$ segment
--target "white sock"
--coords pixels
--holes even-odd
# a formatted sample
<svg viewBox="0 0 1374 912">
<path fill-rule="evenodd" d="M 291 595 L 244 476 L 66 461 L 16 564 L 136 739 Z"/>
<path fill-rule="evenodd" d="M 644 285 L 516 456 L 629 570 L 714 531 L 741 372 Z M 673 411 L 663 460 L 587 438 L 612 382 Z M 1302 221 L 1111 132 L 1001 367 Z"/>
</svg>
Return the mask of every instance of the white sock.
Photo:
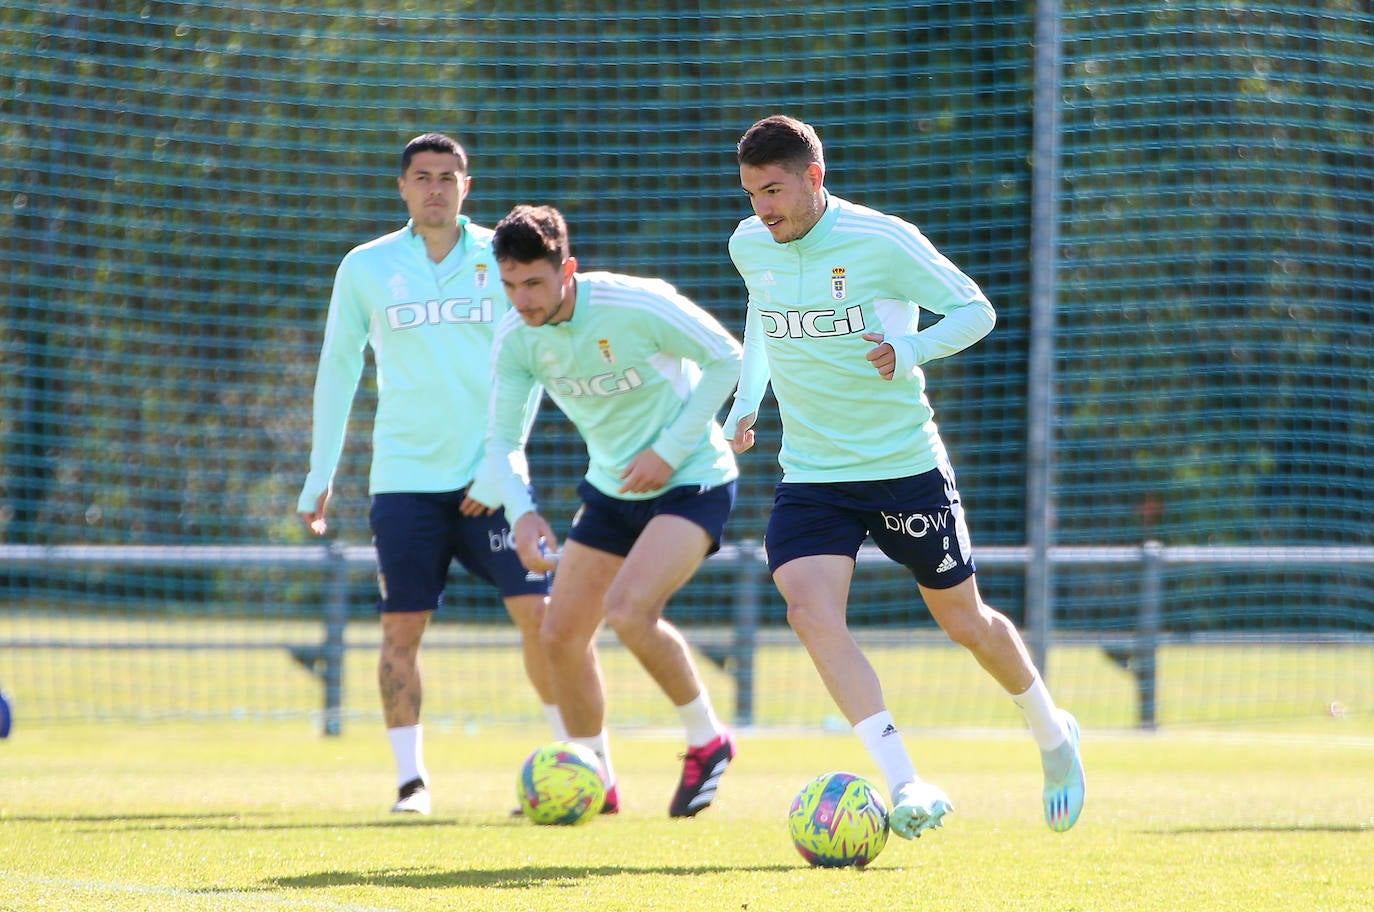
<svg viewBox="0 0 1374 912">
<path fill-rule="evenodd" d="M 708 694 L 703 690 L 697 698 L 685 705 L 676 707 L 686 731 L 687 743 L 689 747 L 702 747 L 721 735 L 724 728 L 714 711 Z"/>
<path fill-rule="evenodd" d="M 399 786 L 419 777 L 427 784 L 429 779 L 423 757 L 423 733 L 422 724 L 387 729 L 387 736 L 390 743 L 396 766 Z"/>
<path fill-rule="evenodd" d="M 1029 726 L 1034 739 L 1042 750 L 1051 750 L 1066 742 L 1068 735 L 1060 715 L 1041 677 L 1037 674 L 1029 688 L 1023 693 L 1010 695 L 1012 700 L 1021 710 Z"/>
<path fill-rule="evenodd" d="M 593 737 L 570 737 L 566 740 L 586 747 L 595 753 L 603 766 L 604 776 L 608 789 L 614 786 L 617 781 L 611 761 L 608 739 L 605 730 Z"/>
<path fill-rule="evenodd" d="M 900 785 L 918 778 L 911 759 L 890 712 L 884 710 L 860 721 L 853 726 L 853 730 L 876 763 L 888 784 L 889 792 L 894 793 Z"/>
<path fill-rule="evenodd" d="M 543 711 L 555 739 L 556 740 L 564 741 L 568 740 L 568 733 L 562 719 L 560 710 L 556 704 L 543 704 Z"/>
</svg>

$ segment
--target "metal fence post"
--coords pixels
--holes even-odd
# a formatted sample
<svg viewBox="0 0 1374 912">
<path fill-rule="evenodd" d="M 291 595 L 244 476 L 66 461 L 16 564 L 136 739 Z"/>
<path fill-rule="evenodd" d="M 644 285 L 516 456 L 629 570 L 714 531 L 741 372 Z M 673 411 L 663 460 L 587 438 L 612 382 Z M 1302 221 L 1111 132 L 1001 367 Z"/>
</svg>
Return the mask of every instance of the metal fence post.
<svg viewBox="0 0 1374 912">
<path fill-rule="evenodd" d="M 743 728 L 754 723 L 754 665 L 759 617 L 758 595 L 762 554 L 754 541 L 739 544 L 736 574 L 733 653 L 736 690 L 735 724 Z"/>
<path fill-rule="evenodd" d="M 347 618 L 347 597 L 348 565 L 345 547 L 332 541 L 328 546 L 326 569 L 327 598 L 325 604 L 325 633 L 322 651 L 324 691 L 324 735 L 335 736 L 341 735 L 345 646 L 344 641 Z"/>
<path fill-rule="evenodd" d="M 1050 558 L 1054 535 L 1053 429 L 1055 414 L 1055 375 L 1054 368 L 1060 193 L 1059 145 L 1061 92 L 1059 12 L 1058 0 L 1041 0 L 1036 4 L 1031 193 L 1029 352 L 1027 368 L 1027 436 L 1026 539 L 1030 552 L 1025 569 L 1025 622 L 1028 644 L 1034 663 L 1048 681 L 1048 655 L 1053 634 L 1054 567 Z"/>
<path fill-rule="evenodd" d="M 1139 728 L 1153 731 L 1157 724 L 1156 686 L 1157 682 L 1157 652 L 1159 643 L 1164 559 L 1164 549 L 1161 541 L 1149 540 L 1142 546 L 1141 595 L 1136 635 L 1136 672 L 1139 712 Z"/>
</svg>

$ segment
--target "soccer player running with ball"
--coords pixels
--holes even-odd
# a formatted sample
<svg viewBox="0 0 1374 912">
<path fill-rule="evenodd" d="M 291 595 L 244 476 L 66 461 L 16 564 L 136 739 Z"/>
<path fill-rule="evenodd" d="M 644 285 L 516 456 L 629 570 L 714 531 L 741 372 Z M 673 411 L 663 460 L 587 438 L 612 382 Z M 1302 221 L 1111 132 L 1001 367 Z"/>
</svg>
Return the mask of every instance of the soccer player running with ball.
<svg viewBox="0 0 1374 912">
<path fill-rule="evenodd" d="M 467 493 L 481 460 L 488 392 L 488 363 L 497 320 L 509 310 L 490 249 L 491 232 L 459 213 L 471 186 L 466 150 L 446 134 L 428 133 L 410 140 L 401 155 L 398 189 L 411 217 L 403 228 L 350 250 L 337 269 L 314 390 L 311 466 L 299 497 L 298 512 L 314 533 L 325 534 L 327 505 L 367 347 L 373 346 L 378 393 L 369 488 L 372 496 L 370 519 L 379 564 L 381 642 L 379 681 L 385 722 L 400 785 L 393 811 L 429 814 L 431 805 L 420 718 L 422 690 L 421 638 L 440 601 L 453 559 L 498 590 L 521 633 L 525 669 L 557 738 L 564 737 L 539 637 L 550 584 L 547 573 L 526 571 L 515 554 L 504 514 L 480 506 Z"/>
<path fill-rule="evenodd" d="M 669 806 L 670 817 L 691 817 L 709 805 L 737 748 L 732 735 L 716 715 L 683 636 L 664 616 L 667 602 L 719 545 L 735 495 L 738 468 L 715 414 L 737 382 L 740 344 L 713 318 L 664 281 L 602 272 L 578 273 L 563 216 L 551 206 L 519 206 L 496 225 L 493 246 L 503 284 L 515 310 L 499 323 L 492 364 L 493 376 L 484 474 L 499 490 L 521 560 L 535 573 L 557 569 L 542 633 L 560 709 L 571 739 L 593 750 L 603 762 L 609 801 L 618 806 L 617 783 L 604 728 L 606 695 L 594 638 L 604 619 L 679 711 L 688 742 L 681 779 Z M 525 445 L 532 417 L 531 393 L 541 386 L 581 433 L 590 462 L 578 489 L 582 502 L 560 553 L 555 532 L 530 501 Z"/>
<path fill-rule="evenodd" d="M 856 555 L 868 535 L 887 556 L 910 569 L 928 608 L 948 637 L 967 648 L 1021 708 L 1043 756 L 1045 820 L 1056 832 L 1072 828 L 1082 809 L 1085 787 L 1076 721 L 1055 705 L 1012 622 L 981 600 L 970 541 L 955 478 L 926 396 L 922 363 L 961 352 L 992 330 L 996 314 L 978 286 L 935 249 L 916 227 L 902 220 L 849 202 L 827 192 L 822 144 L 811 125 L 779 114 L 753 123 L 736 146 L 741 182 L 756 215 L 741 222 L 729 241 L 729 253 L 748 290 L 742 378 L 724 427 L 737 454 L 754 446 L 757 411 L 771 381 L 783 429 L 779 460 L 783 471 L 766 531 L 767 559 L 789 619 L 833 698 L 882 772 L 892 793 L 891 829 L 908 840 L 940 824 L 953 805 L 942 790 L 919 777 L 884 699 L 879 678 L 847 628 L 846 612 Z M 918 334 L 918 307 L 944 318 Z"/>
</svg>

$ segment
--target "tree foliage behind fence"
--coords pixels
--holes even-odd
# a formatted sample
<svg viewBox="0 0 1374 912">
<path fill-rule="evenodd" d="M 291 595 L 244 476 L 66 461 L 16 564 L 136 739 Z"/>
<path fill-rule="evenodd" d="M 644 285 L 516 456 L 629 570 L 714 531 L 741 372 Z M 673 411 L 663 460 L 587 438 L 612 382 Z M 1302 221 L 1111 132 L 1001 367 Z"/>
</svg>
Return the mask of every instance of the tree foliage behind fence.
<svg viewBox="0 0 1374 912">
<path fill-rule="evenodd" d="M 1028 367 L 1035 5 L 1000 2 L 633 3 L 595 14 L 545 2 L 358 4 L 19 1 L 0 8 L 6 39 L 0 50 L 0 340 L 0 541 L 11 543 L 302 543 L 307 537 L 292 511 L 308 453 L 311 384 L 334 267 L 347 249 L 404 221 L 394 182 L 399 149 L 410 136 L 435 128 L 458 135 L 472 153 L 474 188 L 466 211 L 489 226 L 517 202 L 552 202 L 568 214 L 583 267 L 663 276 L 741 333 L 744 291 L 724 252 L 729 231 L 749 212 L 733 159 L 734 141 L 755 118 L 781 110 L 814 122 L 826 140 L 831 191 L 910 219 L 984 287 L 1000 314 L 996 332 L 969 352 L 929 367 L 931 396 L 958 469 L 977 544 L 1024 544 L 1028 389 L 1052 381 L 1053 537 L 1064 544 L 1358 544 L 1374 542 L 1370 497 L 1374 255 L 1374 51 L 1365 2 L 1061 3 L 1053 377 L 1032 376 Z M 1374 621 L 1370 567 L 1307 572 L 1285 567 L 1181 571 L 1169 580 L 1166 623 L 1181 630 L 1266 626 L 1369 630 Z M 9 569 L 2 590 L 17 600 L 97 600 L 109 610 L 143 612 L 169 601 L 228 610 L 245 604 L 243 569 L 172 574 L 105 568 L 63 578 Z M 1130 626 L 1136 581 L 1115 568 L 1060 576 L 1053 600 L 1059 626 Z M 566 524 L 584 457 L 570 426 L 546 404 L 531 450 L 545 512 Z M 364 378 L 337 484 L 333 523 L 344 541 L 365 542 L 371 379 Z M 775 478 L 776 414 L 764 413 L 758 450 L 745 457 L 734 539 L 760 539 Z M 855 616 L 877 623 L 929 623 L 903 573 L 872 572 L 856 595 Z M 315 611 L 318 586 L 281 578 L 273 611 Z M 1023 591 L 1018 573 L 987 574 L 989 599 L 1019 618 Z M 725 603 L 709 580 L 687 593 L 683 614 L 709 618 Z"/>
</svg>

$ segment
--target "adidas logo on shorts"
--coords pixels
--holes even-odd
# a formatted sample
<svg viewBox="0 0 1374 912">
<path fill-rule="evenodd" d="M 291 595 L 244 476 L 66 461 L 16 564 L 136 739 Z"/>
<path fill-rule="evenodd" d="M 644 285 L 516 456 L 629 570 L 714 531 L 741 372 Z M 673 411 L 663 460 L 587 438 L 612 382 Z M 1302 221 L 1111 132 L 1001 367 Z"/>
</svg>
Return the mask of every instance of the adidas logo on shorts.
<svg viewBox="0 0 1374 912">
<path fill-rule="evenodd" d="M 936 573 L 943 573 L 948 572 L 956 568 L 957 564 L 952 555 L 947 553 L 936 569 Z"/>
</svg>

